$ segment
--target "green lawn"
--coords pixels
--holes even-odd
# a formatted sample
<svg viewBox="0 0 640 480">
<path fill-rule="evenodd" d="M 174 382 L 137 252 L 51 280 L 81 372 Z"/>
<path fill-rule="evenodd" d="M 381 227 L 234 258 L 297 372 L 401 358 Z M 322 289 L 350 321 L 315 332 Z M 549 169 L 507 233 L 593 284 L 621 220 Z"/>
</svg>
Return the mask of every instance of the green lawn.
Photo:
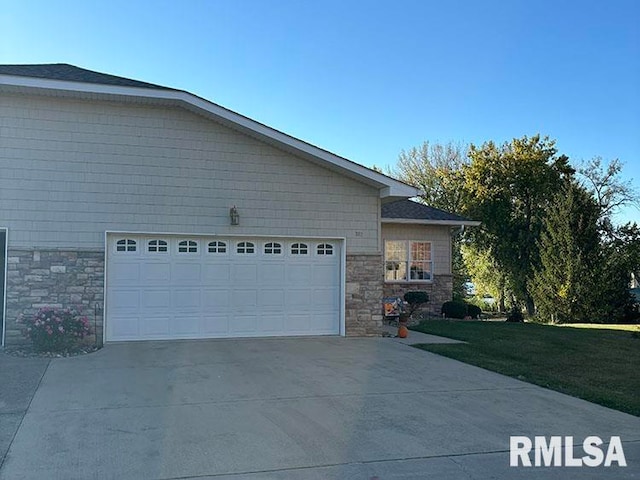
<svg viewBox="0 0 640 480">
<path fill-rule="evenodd" d="M 568 328 L 539 324 L 448 320 L 428 320 L 414 328 L 423 332 L 466 341 L 468 344 L 438 345 L 433 344 L 417 346 L 423 349 L 555 390 L 625 412 L 640 416 L 640 334 L 632 331 L 596 329 Z"/>
</svg>

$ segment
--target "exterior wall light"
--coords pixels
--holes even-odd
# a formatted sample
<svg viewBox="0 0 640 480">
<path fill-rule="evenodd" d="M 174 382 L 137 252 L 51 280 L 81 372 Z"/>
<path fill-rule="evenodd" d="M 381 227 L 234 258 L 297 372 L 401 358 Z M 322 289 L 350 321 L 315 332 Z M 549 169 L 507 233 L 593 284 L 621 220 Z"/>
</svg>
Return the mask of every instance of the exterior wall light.
<svg viewBox="0 0 640 480">
<path fill-rule="evenodd" d="M 239 225 L 240 217 L 237 209 L 235 205 L 230 209 L 229 216 L 230 214 L 230 224 L 233 225 Z"/>
</svg>

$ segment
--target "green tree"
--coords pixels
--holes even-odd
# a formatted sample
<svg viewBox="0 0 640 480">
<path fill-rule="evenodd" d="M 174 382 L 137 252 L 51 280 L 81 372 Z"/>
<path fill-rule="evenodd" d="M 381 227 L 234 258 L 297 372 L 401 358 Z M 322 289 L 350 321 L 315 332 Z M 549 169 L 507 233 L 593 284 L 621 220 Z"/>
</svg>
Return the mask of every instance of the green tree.
<svg viewBox="0 0 640 480">
<path fill-rule="evenodd" d="M 502 312 L 506 311 L 506 300 L 510 293 L 507 284 L 507 280 L 505 275 L 500 269 L 490 252 L 491 251 L 479 249 L 476 244 L 469 242 L 462 243 L 461 252 L 465 267 L 475 288 L 476 295 L 482 297 L 488 295 L 496 299 L 498 310 Z"/>
<path fill-rule="evenodd" d="M 466 206 L 464 213 L 482 222 L 481 229 L 474 229 L 474 237 L 481 249 L 490 251 L 500 269 L 504 273 L 517 301 L 525 304 L 529 315 L 534 315 L 535 305 L 530 289 L 534 268 L 539 262 L 538 242 L 546 209 L 564 179 L 575 172 L 569 165 L 567 156 L 558 156 L 554 141 L 536 135 L 513 140 L 500 146 L 492 142 L 488 142 L 479 147 L 471 145 L 469 152 L 471 163 L 463 167 L 463 172 Z"/>
<path fill-rule="evenodd" d="M 390 170 L 389 174 L 398 179 L 419 188 L 424 192 L 420 198 L 427 205 L 454 213 L 459 213 L 463 205 L 463 191 L 462 186 L 464 182 L 462 175 L 462 166 L 468 164 L 467 153 L 468 147 L 462 144 L 451 142 L 444 144 L 424 142 L 421 146 L 412 148 L 407 151 L 401 151 L 396 168 Z"/>
<path fill-rule="evenodd" d="M 552 204 L 548 208 L 543 223 L 543 229 L 539 242 L 540 264 L 534 271 L 531 292 L 535 300 L 538 316 L 545 321 L 559 323 L 596 321 L 602 319 L 600 285 L 603 272 L 601 245 L 598 223 L 600 216 L 600 208 L 592 195 L 574 181 L 567 181 L 563 188 L 557 193 Z"/>
<path fill-rule="evenodd" d="M 422 145 L 400 153 L 396 167 L 388 171 L 389 175 L 421 189 L 424 193 L 420 197 L 420 201 L 430 206 L 454 213 L 459 213 L 464 203 L 462 197 L 464 192 L 463 187 L 462 166 L 468 163 L 466 146 L 460 143 L 451 142 L 444 144 L 424 142 Z M 465 290 L 464 285 L 468 278 L 460 250 L 460 246 L 464 236 L 462 231 L 458 230 L 452 234 L 452 256 L 453 296 L 457 299 L 463 299 Z"/>
</svg>

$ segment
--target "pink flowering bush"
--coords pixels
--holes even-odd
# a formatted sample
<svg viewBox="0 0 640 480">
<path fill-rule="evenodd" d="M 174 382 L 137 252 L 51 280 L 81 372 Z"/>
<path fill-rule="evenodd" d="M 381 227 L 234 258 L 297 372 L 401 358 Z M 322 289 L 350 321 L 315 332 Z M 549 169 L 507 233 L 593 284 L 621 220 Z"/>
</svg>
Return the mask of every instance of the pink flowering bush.
<svg viewBox="0 0 640 480">
<path fill-rule="evenodd" d="M 67 308 L 63 309 L 48 307 L 43 307 L 32 317 L 23 317 L 18 320 L 23 326 L 23 334 L 33 342 L 35 348 L 42 351 L 64 351 L 74 346 L 91 333 L 88 319 L 75 310 Z"/>
</svg>

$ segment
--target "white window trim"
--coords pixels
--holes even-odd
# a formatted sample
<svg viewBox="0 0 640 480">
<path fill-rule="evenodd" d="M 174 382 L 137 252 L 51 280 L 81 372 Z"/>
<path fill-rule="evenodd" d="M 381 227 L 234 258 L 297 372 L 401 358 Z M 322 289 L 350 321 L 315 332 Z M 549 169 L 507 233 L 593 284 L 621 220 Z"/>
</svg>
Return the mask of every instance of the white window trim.
<svg viewBox="0 0 640 480">
<path fill-rule="evenodd" d="M 384 239 L 384 266 L 385 276 L 384 283 L 391 284 L 404 284 L 419 283 L 424 284 L 433 283 L 434 277 L 433 241 L 428 240 L 412 240 L 390 239 Z M 407 279 L 405 280 L 400 279 L 394 280 L 386 280 L 387 252 L 387 242 L 404 242 L 406 249 L 406 259 L 402 262 L 406 264 L 406 269 Z M 410 265 L 412 261 L 411 256 L 411 243 L 426 243 L 430 245 L 431 260 L 425 262 L 430 263 L 430 279 L 410 279 Z"/>
<path fill-rule="evenodd" d="M 118 238 L 114 243 L 114 252 L 119 255 L 134 255 L 139 254 L 141 244 L 140 239 L 136 238 L 126 237 Z M 123 240 L 125 241 L 124 245 L 125 249 L 123 250 L 118 250 L 118 247 L 123 245 L 118 245 L 118 242 Z M 135 246 L 134 250 L 129 250 L 129 246 Z M 128 242 L 134 242 L 131 244 Z"/>
<path fill-rule="evenodd" d="M 309 256 L 310 254 L 311 246 L 310 248 L 310 243 L 303 241 L 294 241 L 296 242 L 292 242 L 289 246 L 288 251 L 289 256 L 296 258 L 301 257 Z M 293 251 L 294 245 L 298 245 L 297 249 L 299 253 L 293 253 Z M 300 253 L 301 246 L 303 246 L 306 251 L 306 253 Z"/>
<path fill-rule="evenodd" d="M 276 241 L 268 241 L 263 243 L 261 251 L 262 254 L 267 257 L 274 257 L 283 256 L 287 247 L 282 242 Z M 267 248 L 271 248 L 272 252 L 268 253 L 266 251 Z M 277 253 L 272 250 L 276 249 L 276 248 L 281 251 Z M 268 247 L 269 244 L 272 247 Z"/>
<path fill-rule="evenodd" d="M 176 241 L 176 254 L 181 255 L 200 255 L 201 252 L 200 243 L 198 240 L 191 238 Z M 180 249 L 184 247 L 180 245 L 183 242 L 187 242 L 186 245 L 187 251 L 181 252 Z M 191 242 L 195 243 L 196 252 L 188 251 L 194 246 L 189 243 Z"/>
<path fill-rule="evenodd" d="M 166 239 L 150 238 L 145 240 L 145 253 L 155 255 L 168 255 L 170 251 L 171 246 L 169 240 Z M 150 251 L 149 248 L 154 247 L 157 249 L 154 251 Z M 162 251 L 158 249 L 165 246 L 166 250 Z M 154 245 L 150 245 L 150 242 L 154 242 L 152 241 L 158 242 Z M 165 244 L 160 245 L 159 242 L 165 242 Z"/>
<path fill-rule="evenodd" d="M 204 248 L 205 253 L 209 255 L 228 255 L 230 248 L 230 242 L 226 240 L 220 240 L 216 239 L 211 241 L 206 242 L 206 246 Z M 210 243 L 215 243 L 213 242 L 217 243 L 215 247 L 210 247 Z M 224 253 L 219 251 L 220 247 L 225 249 Z M 209 248 L 216 248 L 215 252 L 210 251 Z M 222 243 L 224 245 L 219 245 Z"/>
<path fill-rule="evenodd" d="M 248 240 L 243 240 L 240 242 L 234 242 L 234 255 L 239 256 L 253 256 L 257 255 L 258 247 L 257 242 Z M 238 252 L 238 248 L 243 248 L 246 250 L 248 248 L 253 248 L 253 252 Z M 243 243 L 246 245 L 242 247 L 239 245 Z M 253 247 L 249 247 L 247 244 L 249 244 Z"/>
</svg>

